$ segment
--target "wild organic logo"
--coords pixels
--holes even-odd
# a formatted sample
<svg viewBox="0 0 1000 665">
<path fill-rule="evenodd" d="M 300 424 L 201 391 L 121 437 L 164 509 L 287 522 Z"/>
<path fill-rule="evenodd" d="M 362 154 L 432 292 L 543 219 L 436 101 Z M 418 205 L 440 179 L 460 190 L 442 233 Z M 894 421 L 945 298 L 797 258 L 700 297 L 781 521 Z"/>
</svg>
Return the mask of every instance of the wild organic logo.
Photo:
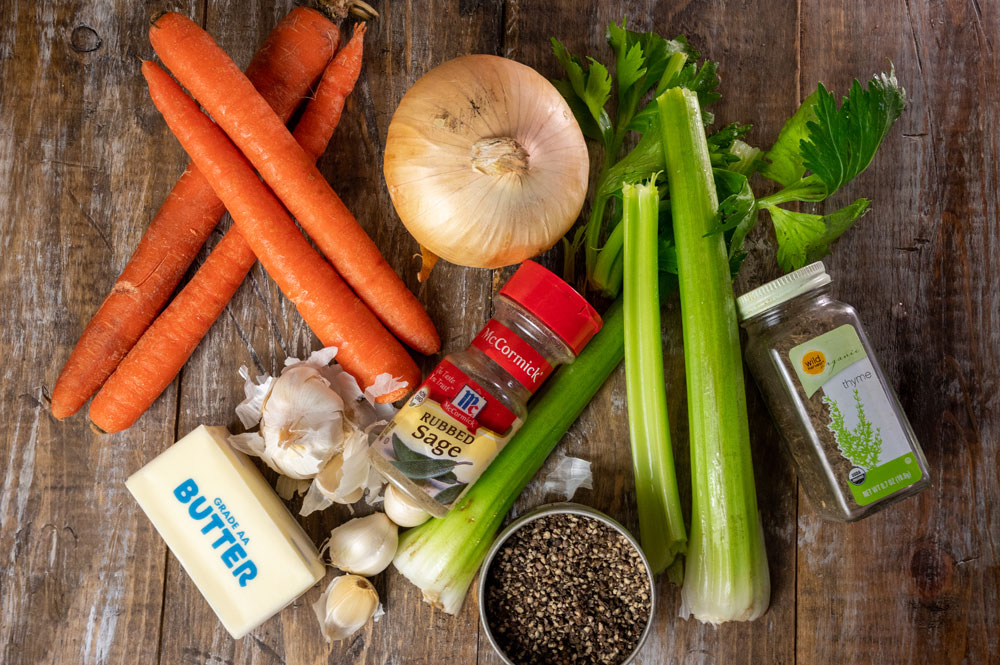
<svg viewBox="0 0 1000 665">
<path fill-rule="evenodd" d="M 822 351 L 814 350 L 809 350 L 803 356 L 801 362 L 803 371 L 811 375 L 817 375 L 822 373 L 826 367 L 826 356 Z"/>
</svg>

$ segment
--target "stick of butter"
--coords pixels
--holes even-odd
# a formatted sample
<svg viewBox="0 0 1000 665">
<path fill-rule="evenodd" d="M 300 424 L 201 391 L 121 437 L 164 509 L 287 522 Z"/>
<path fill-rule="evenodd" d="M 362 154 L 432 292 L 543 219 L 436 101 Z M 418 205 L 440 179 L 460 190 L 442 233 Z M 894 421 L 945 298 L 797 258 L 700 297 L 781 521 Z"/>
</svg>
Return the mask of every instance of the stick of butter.
<svg viewBox="0 0 1000 665">
<path fill-rule="evenodd" d="M 247 456 L 229 446 L 227 428 L 200 426 L 130 477 L 125 484 L 231 635 L 238 639 L 279 611 L 324 576 L 325 568 L 314 545 Z"/>
</svg>

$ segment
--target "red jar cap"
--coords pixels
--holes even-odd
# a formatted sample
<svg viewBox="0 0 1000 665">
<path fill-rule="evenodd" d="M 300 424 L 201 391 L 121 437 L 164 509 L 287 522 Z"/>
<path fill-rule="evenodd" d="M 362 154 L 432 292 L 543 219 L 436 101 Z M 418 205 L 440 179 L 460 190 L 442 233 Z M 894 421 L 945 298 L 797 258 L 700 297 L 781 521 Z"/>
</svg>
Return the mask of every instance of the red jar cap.
<svg viewBox="0 0 1000 665">
<path fill-rule="evenodd" d="M 516 302 L 532 313 L 554 332 L 578 355 L 594 335 L 601 329 L 603 322 L 596 310 L 574 289 L 566 282 L 540 264 L 526 260 L 501 289 L 499 294 Z"/>
</svg>

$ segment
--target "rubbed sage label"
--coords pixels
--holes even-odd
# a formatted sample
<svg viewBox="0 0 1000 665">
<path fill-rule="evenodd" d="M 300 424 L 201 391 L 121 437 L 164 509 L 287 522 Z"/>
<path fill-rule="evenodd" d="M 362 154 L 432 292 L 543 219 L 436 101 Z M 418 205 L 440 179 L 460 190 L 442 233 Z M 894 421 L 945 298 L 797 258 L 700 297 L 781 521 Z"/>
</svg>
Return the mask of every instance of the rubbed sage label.
<svg viewBox="0 0 1000 665">
<path fill-rule="evenodd" d="M 519 427 L 521 422 L 510 409 L 454 365 L 446 360 L 440 364 L 400 410 L 372 446 L 399 473 L 443 506 L 451 506 L 480 475 Z"/>
<path fill-rule="evenodd" d="M 840 454 L 852 464 L 846 482 L 859 506 L 867 505 L 920 481 L 922 474 L 903 428 L 854 327 L 846 323 L 789 350 L 789 360 L 807 397 L 812 398 L 819 390 L 828 416 L 827 428 L 832 434 Z"/>
</svg>

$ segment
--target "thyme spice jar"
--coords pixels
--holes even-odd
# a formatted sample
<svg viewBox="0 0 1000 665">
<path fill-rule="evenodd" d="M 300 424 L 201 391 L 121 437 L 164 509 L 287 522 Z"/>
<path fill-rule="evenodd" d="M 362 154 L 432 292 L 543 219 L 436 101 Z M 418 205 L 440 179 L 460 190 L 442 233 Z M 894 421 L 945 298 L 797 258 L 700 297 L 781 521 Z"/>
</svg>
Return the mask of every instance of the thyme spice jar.
<svg viewBox="0 0 1000 665">
<path fill-rule="evenodd" d="M 931 486 L 926 460 L 912 429 L 880 367 L 854 307 L 830 297 L 830 278 L 821 262 L 816 262 L 747 293 L 737 299 L 740 318 L 748 337 L 745 347 L 745 358 L 790 455 L 805 493 L 823 518 L 838 521 L 855 521 Z"/>
</svg>

